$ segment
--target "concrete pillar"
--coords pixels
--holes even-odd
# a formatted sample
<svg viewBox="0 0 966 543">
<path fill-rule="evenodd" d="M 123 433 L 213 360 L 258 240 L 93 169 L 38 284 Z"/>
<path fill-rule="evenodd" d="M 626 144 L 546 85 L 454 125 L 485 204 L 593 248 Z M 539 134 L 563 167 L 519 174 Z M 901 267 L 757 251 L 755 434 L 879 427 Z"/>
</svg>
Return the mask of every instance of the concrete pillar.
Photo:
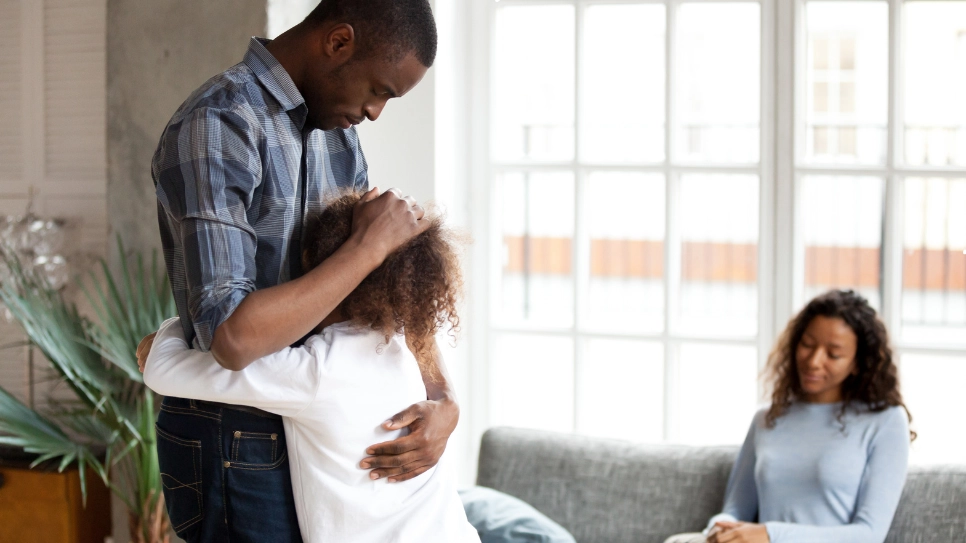
<svg viewBox="0 0 966 543">
<path fill-rule="evenodd" d="M 156 199 L 150 172 L 150 162 L 162 131 L 170 117 L 191 92 L 212 76 L 241 61 L 251 36 L 264 35 L 266 26 L 266 0 L 107 0 L 108 179 L 107 206 L 109 221 L 109 254 L 116 258 L 116 238 L 119 233 L 128 248 L 146 250 L 160 247 L 156 210 Z"/>
<path fill-rule="evenodd" d="M 109 253 L 114 261 L 118 258 L 115 239 L 120 234 L 127 248 L 145 251 L 160 247 L 156 209 L 156 199 L 150 172 L 150 162 L 162 131 L 172 115 L 189 94 L 209 78 L 241 61 L 251 36 L 264 35 L 266 26 L 266 0 L 107 0 L 107 104 L 108 175 L 107 208 L 109 223 Z M 115 499 L 113 505 L 113 543 L 128 543 L 127 514 L 122 502 Z"/>
</svg>

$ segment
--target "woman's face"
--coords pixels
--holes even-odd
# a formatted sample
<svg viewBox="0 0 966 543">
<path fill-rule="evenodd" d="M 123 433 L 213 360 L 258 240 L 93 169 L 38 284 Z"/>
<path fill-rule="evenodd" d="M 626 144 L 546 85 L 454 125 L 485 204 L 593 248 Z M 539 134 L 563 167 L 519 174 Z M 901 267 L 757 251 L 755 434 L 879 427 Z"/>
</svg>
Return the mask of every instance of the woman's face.
<svg viewBox="0 0 966 543">
<path fill-rule="evenodd" d="M 842 318 L 817 316 L 810 322 L 797 346 L 795 355 L 798 374 L 805 401 L 813 403 L 828 403 L 840 401 L 842 397 L 842 384 L 849 375 L 857 372 L 855 361 L 857 339 L 853 331 Z"/>
</svg>

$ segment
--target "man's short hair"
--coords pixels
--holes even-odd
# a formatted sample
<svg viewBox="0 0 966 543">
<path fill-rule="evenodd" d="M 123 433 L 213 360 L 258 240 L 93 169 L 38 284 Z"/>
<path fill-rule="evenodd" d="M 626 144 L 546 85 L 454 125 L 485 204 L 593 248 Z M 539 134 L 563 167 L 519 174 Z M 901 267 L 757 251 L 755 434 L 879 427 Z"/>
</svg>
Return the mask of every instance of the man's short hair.
<svg viewBox="0 0 966 543">
<path fill-rule="evenodd" d="M 362 58 L 367 58 L 379 54 L 387 55 L 391 61 L 398 60 L 410 53 L 414 54 L 419 62 L 428 68 L 433 64 L 437 49 L 437 30 L 429 0 L 322 0 L 306 19 L 314 23 L 331 22 L 351 24 L 356 33 Z"/>
</svg>

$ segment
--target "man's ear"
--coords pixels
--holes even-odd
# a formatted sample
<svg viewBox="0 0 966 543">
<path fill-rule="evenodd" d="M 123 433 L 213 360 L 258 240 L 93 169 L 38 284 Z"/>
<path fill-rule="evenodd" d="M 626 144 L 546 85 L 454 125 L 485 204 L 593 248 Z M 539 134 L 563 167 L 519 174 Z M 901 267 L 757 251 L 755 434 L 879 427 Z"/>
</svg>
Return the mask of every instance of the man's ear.
<svg viewBox="0 0 966 543">
<path fill-rule="evenodd" d="M 348 60 L 353 56 L 356 46 L 356 39 L 354 28 L 347 23 L 339 23 L 329 28 L 324 37 L 323 45 L 323 54 L 331 58 L 341 64 Z"/>
</svg>

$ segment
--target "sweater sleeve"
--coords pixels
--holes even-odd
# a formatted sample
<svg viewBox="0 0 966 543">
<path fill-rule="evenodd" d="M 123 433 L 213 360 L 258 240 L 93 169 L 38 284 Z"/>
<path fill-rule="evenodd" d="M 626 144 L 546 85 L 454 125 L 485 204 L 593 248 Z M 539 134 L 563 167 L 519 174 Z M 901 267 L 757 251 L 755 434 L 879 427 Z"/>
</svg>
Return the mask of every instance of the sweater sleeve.
<svg viewBox="0 0 966 543">
<path fill-rule="evenodd" d="M 321 381 L 319 358 L 326 353 L 317 354 L 311 345 L 285 349 L 257 360 L 243 371 L 233 371 L 222 368 L 210 353 L 192 349 L 188 345 L 177 317 L 164 322 L 158 332 L 144 368 L 144 382 L 149 388 L 162 395 L 255 407 L 284 416 L 296 416 L 313 401 Z"/>
<path fill-rule="evenodd" d="M 764 411 L 759 411 L 753 419 L 743 444 L 730 474 L 726 489 L 724 506 L 722 512 L 710 519 L 707 527 L 706 532 L 718 521 L 735 521 L 754 522 L 758 515 L 758 495 L 754 472 L 757 458 L 755 448 L 756 429 L 760 420 L 764 415 Z"/>
<path fill-rule="evenodd" d="M 857 495 L 855 513 L 850 524 L 839 526 L 819 526 L 777 522 L 765 522 L 771 543 L 882 543 L 886 537 L 899 502 L 906 478 L 909 450 L 909 437 L 908 422 L 902 407 L 892 407 L 884 414 L 882 423 L 871 443 L 868 458 Z"/>
</svg>

